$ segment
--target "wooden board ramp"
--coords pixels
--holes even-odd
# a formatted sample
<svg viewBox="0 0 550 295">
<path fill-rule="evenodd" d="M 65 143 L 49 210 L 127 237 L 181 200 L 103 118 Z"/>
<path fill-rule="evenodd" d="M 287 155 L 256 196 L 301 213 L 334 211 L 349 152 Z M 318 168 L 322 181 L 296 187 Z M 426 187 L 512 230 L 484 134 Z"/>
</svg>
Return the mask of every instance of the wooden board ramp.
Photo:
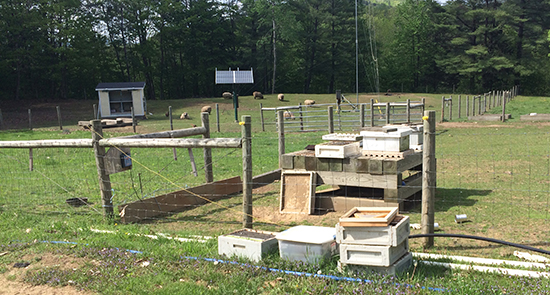
<svg viewBox="0 0 550 295">
<path fill-rule="evenodd" d="M 190 188 L 186 190 L 182 190 L 151 198 L 145 199 L 131 203 L 124 204 L 119 206 L 119 214 L 123 223 L 130 223 L 167 215 L 173 213 L 180 212 L 192 208 L 196 206 L 205 204 L 209 201 L 216 201 L 231 194 L 237 193 L 242 191 L 242 179 L 238 176 L 235 177 Z M 197 197 L 198 195 L 204 198 Z"/>
</svg>

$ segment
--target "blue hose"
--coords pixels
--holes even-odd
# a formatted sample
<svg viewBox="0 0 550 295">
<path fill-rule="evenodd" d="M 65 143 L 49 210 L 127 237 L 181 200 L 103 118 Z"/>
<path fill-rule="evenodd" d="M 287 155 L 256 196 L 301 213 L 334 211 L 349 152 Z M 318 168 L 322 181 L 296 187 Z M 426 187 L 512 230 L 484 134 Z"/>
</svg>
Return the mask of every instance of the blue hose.
<svg viewBox="0 0 550 295">
<path fill-rule="evenodd" d="M 312 273 L 296 271 L 278 269 L 261 266 L 254 266 L 256 268 L 272 272 L 277 272 L 292 275 L 298 276 L 313 277 L 338 281 L 360 282 L 367 283 L 374 283 L 374 281 L 366 279 L 346 277 L 342 277 L 331 275 L 316 274 Z M 237 265 L 242 266 L 248 266 L 248 264 L 241 263 L 234 261 L 228 261 L 219 259 L 211 258 L 202 258 L 191 256 L 183 256 L 182 258 L 194 260 L 202 260 L 210 262 L 214 262 Z M 61 241 L 41 241 L 43 243 L 58 244 L 62 244 L 79 245 L 75 242 Z M 450 291 L 443 288 L 439 288 L 420 286 L 421 289 L 426 290 L 432 291 L 445 292 Z M 397 286 L 403 286 L 409 288 L 416 288 L 416 286 L 409 284 L 405 284 L 393 283 Z M 143 254 L 144 252 L 135 250 L 125 249 L 125 251 L 134 254 Z M 114 249 L 121 250 L 115 247 Z"/>
</svg>

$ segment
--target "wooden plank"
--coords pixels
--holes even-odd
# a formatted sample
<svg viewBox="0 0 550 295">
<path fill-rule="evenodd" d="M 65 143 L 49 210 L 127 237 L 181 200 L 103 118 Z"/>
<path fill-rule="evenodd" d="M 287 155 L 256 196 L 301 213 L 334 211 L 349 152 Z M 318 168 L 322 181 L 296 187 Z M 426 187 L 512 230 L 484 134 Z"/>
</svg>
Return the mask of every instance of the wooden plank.
<svg viewBox="0 0 550 295">
<path fill-rule="evenodd" d="M 289 213 L 310 214 L 314 213 L 316 178 L 316 172 L 290 171 L 283 171 L 281 175 L 280 204 L 279 213 Z"/>
<path fill-rule="evenodd" d="M 108 147 L 112 146 L 125 147 L 165 147 L 188 148 L 238 148 L 242 147 L 242 138 L 177 138 L 170 139 L 160 138 L 162 139 L 155 138 L 149 139 L 127 138 L 110 138 L 108 139 L 103 139 L 98 142 L 100 146 Z"/>
<path fill-rule="evenodd" d="M 350 227 L 354 227 L 358 226 L 360 227 L 379 226 L 388 226 L 397 214 L 398 212 L 398 207 L 390 208 L 368 207 L 354 207 L 341 217 L 339 218 L 339 222 L 340 226 Z"/>
<path fill-rule="evenodd" d="M 361 173 L 345 172 L 317 171 L 318 178 L 317 180 L 318 184 L 327 184 L 347 186 L 368 187 L 374 188 L 393 189 L 398 189 L 398 175 L 378 175 Z"/>
<path fill-rule="evenodd" d="M 399 206 L 399 203 L 384 202 L 384 200 L 367 198 L 357 197 L 335 196 L 325 196 L 321 197 L 316 197 L 316 206 L 317 210 L 341 212 L 346 212 L 352 208 L 361 206 L 378 207 L 395 207 Z"/>
<path fill-rule="evenodd" d="M 206 204 L 210 201 L 215 201 L 232 194 L 237 193 L 242 191 L 242 184 L 241 177 L 235 177 L 190 188 L 186 190 L 182 190 L 151 198 L 141 200 L 136 202 L 120 205 L 119 208 L 121 222 L 125 223 L 138 222 L 143 220 L 166 215 L 171 213 L 180 212 L 198 205 Z"/>
<path fill-rule="evenodd" d="M 253 177 L 252 181 L 253 183 L 253 188 L 256 188 L 264 186 L 276 182 L 274 181 L 279 181 L 281 178 L 281 171 L 282 170 L 278 169 Z"/>
</svg>

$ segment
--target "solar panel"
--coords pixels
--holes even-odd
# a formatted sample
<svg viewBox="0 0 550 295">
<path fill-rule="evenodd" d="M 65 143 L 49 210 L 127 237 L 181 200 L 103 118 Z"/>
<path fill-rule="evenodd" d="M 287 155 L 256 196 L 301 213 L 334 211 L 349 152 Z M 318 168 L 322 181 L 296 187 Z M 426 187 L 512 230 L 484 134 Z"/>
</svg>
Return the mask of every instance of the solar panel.
<svg viewBox="0 0 550 295">
<path fill-rule="evenodd" d="M 216 69 L 215 84 L 254 84 L 253 77 L 253 73 L 252 69 L 250 70 L 236 70 L 220 71 Z"/>
</svg>

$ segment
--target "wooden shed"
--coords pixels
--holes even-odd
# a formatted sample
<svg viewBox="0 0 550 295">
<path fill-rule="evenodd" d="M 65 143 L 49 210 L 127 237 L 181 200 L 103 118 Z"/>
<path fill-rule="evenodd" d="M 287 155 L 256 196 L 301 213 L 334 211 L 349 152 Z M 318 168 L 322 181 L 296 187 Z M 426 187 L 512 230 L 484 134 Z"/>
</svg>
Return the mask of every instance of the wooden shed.
<svg viewBox="0 0 550 295">
<path fill-rule="evenodd" d="M 145 82 L 117 82 L 113 83 L 99 83 L 94 90 L 98 91 L 99 99 L 99 116 L 102 118 L 127 117 L 131 117 L 131 107 L 133 107 L 135 116 L 138 117 L 145 117 L 146 113 L 146 101 L 144 95 Z"/>
</svg>

